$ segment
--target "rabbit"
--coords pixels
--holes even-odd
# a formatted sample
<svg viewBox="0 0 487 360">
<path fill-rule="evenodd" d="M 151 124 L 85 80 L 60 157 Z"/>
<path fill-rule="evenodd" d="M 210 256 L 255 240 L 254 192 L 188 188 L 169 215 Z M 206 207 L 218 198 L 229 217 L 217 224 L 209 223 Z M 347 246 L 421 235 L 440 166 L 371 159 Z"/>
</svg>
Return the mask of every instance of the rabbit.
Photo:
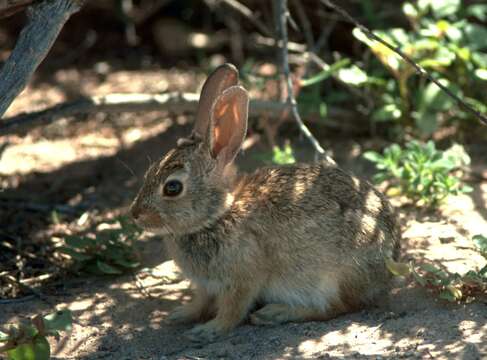
<svg viewBox="0 0 487 360">
<path fill-rule="evenodd" d="M 144 183 L 130 207 L 130 213 L 136 224 L 147 230 L 163 235 L 173 259 L 196 289 L 192 301 L 173 310 L 167 318 L 173 324 L 192 323 L 209 320 L 190 329 L 185 335 L 196 341 L 211 341 L 228 333 L 247 318 L 255 325 L 272 325 L 290 322 L 324 321 L 345 313 L 361 309 L 386 297 L 392 277 L 385 264 L 385 258 L 397 259 L 399 253 L 400 233 L 393 210 L 387 199 L 369 183 L 353 176 L 331 163 L 278 166 L 258 169 L 253 174 L 237 175 L 233 163 L 246 135 L 249 100 L 248 92 L 238 84 L 238 71 L 232 64 L 224 64 L 216 69 L 207 79 L 202 89 L 193 130 L 188 138 L 178 139 L 177 146 L 148 168 Z M 255 311 L 257 303 L 263 305 Z"/>
</svg>

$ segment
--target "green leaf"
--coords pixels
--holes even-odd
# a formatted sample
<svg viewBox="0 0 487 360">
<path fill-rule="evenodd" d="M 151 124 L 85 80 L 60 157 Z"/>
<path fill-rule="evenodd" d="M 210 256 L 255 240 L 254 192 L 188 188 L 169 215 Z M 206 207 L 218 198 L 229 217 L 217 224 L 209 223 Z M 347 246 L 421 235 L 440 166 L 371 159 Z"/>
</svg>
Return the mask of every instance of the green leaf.
<svg viewBox="0 0 487 360">
<path fill-rule="evenodd" d="M 440 292 L 439 297 L 441 299 L 446 300 L 450 302 L 455 302 L 456 300 L 455 296 L 449 291 L 448 290 L 444 290 Z"/>
<path fill-rule="evenodd" d="M 336 73 L 338 70 L 350 64 L 350 59 L 345 58 L 338 61 L 324 69 L 322 71 L 310 78 L 301 80 L 300 85 L 303 87 L 310 86 L 318 83 L 325 80 Z"/>
<path fill-rule="evenodd" d="M 413 265 L 411 263 L 410 266 L 411 273 L 413 276 L 414 280 L 422 286 L 424 286 L 428 283 L 427 282 L 421 275 L 416 272 Z"/>
<path fill-rule="evenodd" d="M 455 52 L 445 47 L 440 47 L 436 52 L 431 58 L 427 58 L 419 62 L 420 65 L 426 68 L 430 67 L 432 68 L 441 70 L 442 67 L 447 67 L 451 65 L 456 58 Z"/>
<path fill-rule="evenodd" d="M 411 272 L 409 264 L 397 262 L 389 258 L 386 258 L 385 261 L 386 266 L 390 272 L 396 276 L 406 276 L 410 274 Z"/>
<path fill-rule="evenodd" d="M 0 332 L 0 342 L 4 342 L 9 340 L 10 339 L 10 335 L 1 331 Z"/>
<path fill-rule="evenodd" d="M 8 359 L 15 360 L 49 360 L 50 356 L 50 346 L 46 338 L 42 336 L 36 336 L 32 342 L 22 344 L 11 350 L 7 351 Z"/>
<path fill-rule="evenodd" d="M 61 310 L 63 311 L 58 311 L 45 316 L 43 318 L 44 325 L 47 331 L 71 331 L 72 327 L 72 313 L 68 310 Z"/>
<path fill-rule="evenodd" d="M 483 50 L 487 48 L 487 29 L 483 26 L 477 24 L 469 23 L 464 26 L 463 30 L 469 40 L 469 48 L 474 51 L 477 50 Z"/>
<path fill-rule="evenodd" d="M 122 271 L 113 266 L 99 260 L 97 260 L 96 264 L 98 269 L 103 273 L 107 274 L 114 275 L 122 274 Z"/>
<path fill-rule="evenodd" d="M 475 76 L 482 80 L 483 80 L 487 81 L 487 69 L 476 69 L 474 72 Z"/>
<path fill-rule="evenodd" d="M 411 19 L 415 19 L 419 16 L 418 11 L 414 6 L 414 5 L 408 2 L 407 2 L 403 4 L 402 9 L 403 13 L 409 18 Z"/>
<path fill-rule="evenodd" d="M 429 83 L 424 89 L 419 92 L 419 112 L 422 113 L 428 111 L 434 112 L 435 111 L 444 111 L 449 109 L 453 106 L 454 102 L 451 98 L 447 95 L 434 83 Z M 444 86 L 450 89 L 450 90 L 454 90 L 449 81 L 445 79 L 440 79 L 439 82 Z"/>
<path fill-rule="evenodd" d="M 377 163 L 382 161 L 383 160 L 383 156 L 376 152 L 372 151 L 368 151 L 363 154 L 363 156 L 364 158 L 372 162 Z"/>
<path fill-rule="evenodd" d="M 89 255 L 82 253 L 76 251 L 71 248 L 66 247 L 62 246 L 62 247 L 57 248 L 57 252 L 58 251 L 70 256 L 71 257 L 75 260 L 78 261 L 84 261 L 92 259 L 94 257 L 91 255 Z"/>
<path fill-rule="evenodd" d="M 431 0 L 430 4 L 429 4 L 433 12 L 433 13 L 437 18 L 441 18 L 449 16 L 454 14 L 458 12 L 460 8 L 461 4 L 461 0 Z"/>
<path fill-rule="evenodd" d="M 478 67 L 486 69 L 487 67 L 487 54 L 485 54 L 478 52 L 472 52 L 471 56 L 472 58 L 472 60 Z"/>
<path fill-rule="evenodd" d="M 482 253 L 483 253 L 487 254 L 487 237 L 484 236 L 480 234 L 478 234 L 472 237 L 473 241 L 477 249 Z"/>
<path fill-rule="evenodd" d="M 288 142 L 282 151 L 277 145 L 273 149 L 273 162 L 280 165 L 292 164 L 296 162 L 293 153 L 291 146 Z"/>
<path fill-rule="evenodd" d="M 350 85 L 359 86 L 366 83 L 368 79 L 367 73 L 366 73 L 356 65 L 352 65 L 351 67 L 347 68 L 342 68 L 338 70 L 337 77 L 343 82 Z"/>
<path fill-rule="evenodd" d="M 438 126 L 437 119 L 437 114 L 432 112 L 429 112 L 421 114 L 421 116 L 414 116 L 416 125 L 421 132 L 423 134 L 427 136 L 433 134 L 436 130 Z"/>
<path fill-rule="evenodd" d="M 474 4 L 476 5 L 471 5 L 467 7 L 467 12 L 466 10 L 467 15 L 475 17 L 481 21 L 483 22 L 487 21 L 487 5 L 481 4 Z"/>
<path fill-rule="evenodd" d="M 69 236 L 66 236 L 64 240 L 65 240 L 66 244 L 71 247 L 76 248 L 82 249 L 94 245 L 94 240 L 84 237 L 73 235 Z"/>
<path fill-rule="evenodd" d="M 116 264 L 126 268 L 135 268 L 139 266 L 140 264 L 140 262 L 135 261 L 131 261 L 121 258 L 119 259 L 114 260 L 114 261 Z"/>
<path fill-rule="evenodd" d="M 69 256 L 73 259 L 81 262 L 89 260 L 93 258 L 94 256 L 79 252 L 71 248 L 70 248 L 62 246 L 56 249 L 58 251 L 65 254 Z"/>
<path fill-rule="evenodd" d="M 457 288 L 452 285 L 447 285 L 446 288 L 453 296 L 455 300 L 460 300 L 463 296 L 463 294 L 461 290 Z"/>
<path fill-rule="evenodd" d="M 396 120 L 400 118 L 402 114 L 402 112 L 398 106 L 398 105 L 394 103 L 392 104 L 387 104 L 381 107 L 374 111 L 372 115 L 372 119 L 377 122 L 384 122 Z"/>
<path fill-rule="evenodd" d="M 442 158 L 451 160 L 452 166 L 447 170 L 450 170 L 454 168 L 454 167 L 458 167 L 466 165 L 470 165 L 471 161 L 470 157 L 463 146 L 459 144 L 453 144 L 451 147 L 444 152 Z"/>
<path fill-rule="evenodd" d="M 417 2 L 418 10 L 419 8 L 420 12 L 425 13 L 428 9 L 432 1 L 435 1 L 433 0 L 418 0 Z"/>
<path fill-rule="evenodd" d="M 325 102 L 321 102 L 319 105 L 319 113 L 321 118 L 325 118 L 327 116 L 328 112 L 328 107 L 326 103 Z"/>
<path fill-rule="evenodd" d="M 420 265 L 420 268 L 427 272 L 433 273 L 437 273 L 442 271 L 433 265 L 425 263 L 425 264 Z"/>
</svg>

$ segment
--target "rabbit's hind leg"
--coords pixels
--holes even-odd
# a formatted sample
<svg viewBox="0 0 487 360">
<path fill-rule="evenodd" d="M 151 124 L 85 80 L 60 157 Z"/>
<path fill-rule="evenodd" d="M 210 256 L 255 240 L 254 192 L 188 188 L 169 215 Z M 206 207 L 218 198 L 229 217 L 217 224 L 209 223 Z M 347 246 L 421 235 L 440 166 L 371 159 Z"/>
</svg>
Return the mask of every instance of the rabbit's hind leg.
<svg viewBox="0 0 487 360">
<path fill-rule="evenodd" d="M 290 322 L 322 321 L 328 320 L 337 316 L 344 312 L 343 307 L 336 307 L 332 306 L 327 309 L 320 309 L 302 306 L 293 306 L 285 304 L 280 304 L 274 303 L 265 305 L 264 307 L 251 314 L 250 319 L 251 323 L 258 325 L 275 325 Z"/>
</svg>

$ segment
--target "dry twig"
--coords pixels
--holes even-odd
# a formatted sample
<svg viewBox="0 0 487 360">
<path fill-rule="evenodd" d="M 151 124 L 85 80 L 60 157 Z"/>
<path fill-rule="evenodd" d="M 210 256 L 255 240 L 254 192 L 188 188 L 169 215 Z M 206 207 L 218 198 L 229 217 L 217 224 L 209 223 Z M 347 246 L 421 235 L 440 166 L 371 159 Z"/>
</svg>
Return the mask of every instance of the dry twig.
<svg viewBox="0 0 487 360">
<path fill-rule="evenodd" d="M 18 40 L 14 49 L 0 71 L 0 116 L 1 118 L 12 102 L 25 87 L 33 73 L 45 57 L 52 46 L 63 26 L 70 16 L 79 10 L 82 4 L 82 0 L 54 0 L 50 1 L 43 1 L 35 4 L 28 8 L 29 21 L 20 34 Z"/>
<path fill-rule="evenodd" d="M 293 0 L 292 4 L 293 4 L 296 10 L 298 19 L 299 19 L 306 41 L 308 49 L 310 50 L 314 48 L 314 37 L 311 23 L 306 15 L 306 11 L 303 5 L 300 0 Z"/>
<path fill-rule="evenodd" d="M 292 81 L 290 74 L 287 43 L 288 43 L 287 24 L 288 13 L 287 0 L 278 0 L 277 8 L 279 17 L 278 20 L 278 33 L 280 34 L 281 44 L 282 66 L 287 85 L 287 102 L 291 107 L 291 112 L 301 131 L 311 143 L 319 157 L 332 164 L 335 164 L 335 161 L 325 153 L 325 151 L 302 120 L 298 111 L 296 99 L 294 98 Z"/>
<path fill-rule="evenodd" d="M 258 17 L 247 7 L 239 2 L 235 0 L 218 0 L 221 2 L 226 4 L 249 20 L 261 33 L 267 36 L 272 36 L 272 34 L 264 23 L 260 21 Z"/>
</svg>

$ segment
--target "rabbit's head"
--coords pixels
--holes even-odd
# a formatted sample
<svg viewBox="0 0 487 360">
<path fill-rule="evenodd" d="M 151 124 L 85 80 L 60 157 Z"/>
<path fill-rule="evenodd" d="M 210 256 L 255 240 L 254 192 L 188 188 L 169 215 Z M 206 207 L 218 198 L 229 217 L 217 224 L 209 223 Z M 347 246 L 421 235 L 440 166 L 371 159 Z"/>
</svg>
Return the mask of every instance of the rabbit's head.
<svg viewBox="0 0 487 360">
<path fill-rule="evenodd" d="M 241 146 L 246 134 L 249 101 L 247 91 L 238 84 L 238 71 L 233 65 L 225 64 L 216 69 L 207 79 L 202 89 L 194 127 L 189 138 L 179 139 L 176 147 L 151 166 L 146 173 L 144 183 L 131 206 L 130 212 L 136 223 L 146 229 L 157 233 L 178 235 L 190 233 L 209 225 L 223 213 L 232 204 L 231 185 L 234 179 L 233 161 Z"/>
</svg>

